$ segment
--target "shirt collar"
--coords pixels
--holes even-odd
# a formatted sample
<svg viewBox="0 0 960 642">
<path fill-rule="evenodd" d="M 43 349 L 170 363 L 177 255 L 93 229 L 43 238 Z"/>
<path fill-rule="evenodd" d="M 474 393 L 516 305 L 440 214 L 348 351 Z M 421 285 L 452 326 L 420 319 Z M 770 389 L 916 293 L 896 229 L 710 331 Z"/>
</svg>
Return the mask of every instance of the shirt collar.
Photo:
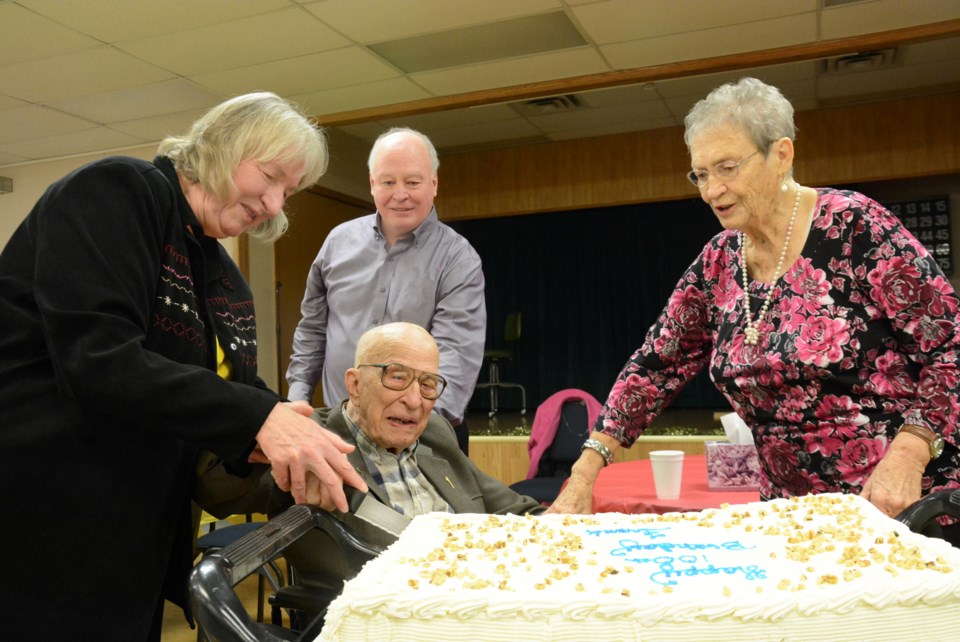
<svg viewBox="0 0 960 642">
<path fill-rule="evenodd" d="M 379 463 L 383 458 L 388 456 L 397 459 L 402 459 L 406 457 L 414 457 L 420 442 L 416 441 L 412 445 L 395 455 L 379 445 L 369 438 L 366 434 L 354 421 L 347 411 L 347 402 L 345 401 L 342 407 L 342 414 L 346 421 L 349 429 L 353 435 L 358 447 L 366 462 Z"/>
<path fill-rule="evenodd" d="M 416 246 L 423 240 L 429 237 L 429 236 L 439 223 L 438 214 L 434 206 L 424 221 L 405 238 L 410 239 L 411 243 Z M 376 240 L 383 240 L 385 237 L 382 230 L 381 216 L 378 211 L 374 218 L 372 227 Z"/>
<path fill-rule="evenodd" d="M 161 172 L 174 189 L 173 190 L 177 203 L 177 209 L 180 216 L 183 227 L 191 227 L 202 232 L 202 228 L 192 208 L 189 204 L 180 186 L 179 179 L 174 164 L 170 158 L 163 156 L 158 156 L 154 158 L 153 163 Z"/>
</svg>

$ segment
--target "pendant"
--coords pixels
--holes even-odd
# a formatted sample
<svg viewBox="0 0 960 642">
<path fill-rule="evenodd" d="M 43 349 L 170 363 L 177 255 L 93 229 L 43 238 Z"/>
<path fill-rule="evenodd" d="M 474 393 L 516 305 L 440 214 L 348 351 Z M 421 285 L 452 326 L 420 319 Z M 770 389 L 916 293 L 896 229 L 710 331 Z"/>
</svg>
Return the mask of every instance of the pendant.
<svg viewBox="0 0 960 642">
<path fill-rule="evenodd" d="M 752 346 L 756 346 L 758 342 L 759 337 L 759 333 L 757 329 L 751 326 L 745 329 L 745 344 Z"/>
</svg>

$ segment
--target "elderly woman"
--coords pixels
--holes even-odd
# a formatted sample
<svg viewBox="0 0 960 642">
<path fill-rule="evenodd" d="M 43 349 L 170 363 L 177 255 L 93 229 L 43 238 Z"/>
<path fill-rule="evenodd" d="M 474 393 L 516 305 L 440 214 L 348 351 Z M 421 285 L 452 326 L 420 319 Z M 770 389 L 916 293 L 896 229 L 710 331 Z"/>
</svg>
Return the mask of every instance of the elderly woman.
<svg viewBox="0 0 960 642">
<path fill-rule="evenodd" d="M 3 628 L 9 639 L 159 640 L 164 597 L 185 605 L 186 578 L 193 562 L 190 495 L 200 449 L 219 454 L 228 469 L 243 475 L 253 462 L 270 462 L 279 487 L 290 489 L 297 500 L 347 508 L 341 482 L 367 488 L 344 455 L 353 448 L 314 424 L 307 404 L 287 404 L 257 376 L 257 347 L 252 294 L 239 270 L 217 240 L 249 232 L 272 240 L 285 230 L 284 200 L 317 181 L 326 168 L 327 154 L 323 134 L 292 106 L 271 93 L 240 96 L 211 109 L 185 136 L 164 140 L 153 163 L 127 157 L 108 157 L 80 168 L 53 184 L 18 228 L 0 256 L 0 449 L 5 459 L 1 481 L 6 515 Z"/>
<path fill-rule="evenodd" d="M 761 497 L 770 498 L 825 492 L 861 493 L 891 517 L 931 490 L 960 485 L 956 425 L 960 402 L 958 297 L 926 249 L 883 206 L 856 192 L 802 186 L 793 179 L 794 137 L 793 108 L 777 89 L 751 78 L 717 88 L 687 114 L 685 139 L 693 168 L 689 176 L 724 227 L 707 245 L 684 275 L 645 341 L 620 373 L 565 491 L 551 509 L 555 512 L 589 512 L 593 481 L 618 446 L 630 446 L 690 378 L 707 366 L 713 381 L 752 430 L 761 463 Z"/>
</svg>

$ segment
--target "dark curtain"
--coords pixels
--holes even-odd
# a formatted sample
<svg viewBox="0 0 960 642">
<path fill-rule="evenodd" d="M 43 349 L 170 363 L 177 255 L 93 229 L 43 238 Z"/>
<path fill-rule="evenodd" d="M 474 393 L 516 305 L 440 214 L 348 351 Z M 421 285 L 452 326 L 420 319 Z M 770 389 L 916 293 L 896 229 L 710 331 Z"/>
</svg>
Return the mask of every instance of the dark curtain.
<svg viewBox="0 0 960 642">
<path fill-rule="evenodd" d="M 587 390 L 602 402 L 627 359 L 641 344 L 648 329 L 660 313 L 683 271 L 693 262 L 706 242 L 722 228 L 704 203 L 693 199 L 689 200 L 575 211 L 455 222 L 450 225 L 468 239 L 481 256 L 485 275 L 488 318 L 487 349 L 505 347 L 504 324 L 509 312 L 522 311 L 522 331 L 515 360 L 501 365 L 501 380 L 522 383 L 527 391 L 527 409 L 532 412 L 546 397 L 566 387 Z M 727 405 L 703 372 L 676 399 L 672 407 L 713 408 Z M 520 409 L 519 391 L 501 389 L 498 403 L 502 409 Z M 469 407 L 478 410 L 489 408 L 488 390 L 477 390 Z M 488 381 L 486 361 L 480 375 L 480 382 Z"/>
</svg>

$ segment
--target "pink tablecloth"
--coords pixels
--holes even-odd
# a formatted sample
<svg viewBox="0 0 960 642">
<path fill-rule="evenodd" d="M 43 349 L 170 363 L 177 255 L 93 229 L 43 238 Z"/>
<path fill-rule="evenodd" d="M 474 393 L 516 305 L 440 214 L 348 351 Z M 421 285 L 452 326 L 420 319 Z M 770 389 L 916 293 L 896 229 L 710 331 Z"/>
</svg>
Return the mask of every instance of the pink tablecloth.
<svg viewBox="0 0 960 642">
<path fill-rule="evenodd" d="M 593 512 L 652 513 L 695 511 L 716 507 L 724 503 L 735 504 L 759 501 L 758 490 L 742 491 L 718 491 L 709 489 L 706 477 L 706 459 L 704 455 L 694 456 L 687 455 L 684 461 L 680 497 L 672 500 L 659 500 L 655 494 L 651 467 L 648 459 L 612 464 L 601 471 L 595 483 L 593 498 Z"/>
</svg>

